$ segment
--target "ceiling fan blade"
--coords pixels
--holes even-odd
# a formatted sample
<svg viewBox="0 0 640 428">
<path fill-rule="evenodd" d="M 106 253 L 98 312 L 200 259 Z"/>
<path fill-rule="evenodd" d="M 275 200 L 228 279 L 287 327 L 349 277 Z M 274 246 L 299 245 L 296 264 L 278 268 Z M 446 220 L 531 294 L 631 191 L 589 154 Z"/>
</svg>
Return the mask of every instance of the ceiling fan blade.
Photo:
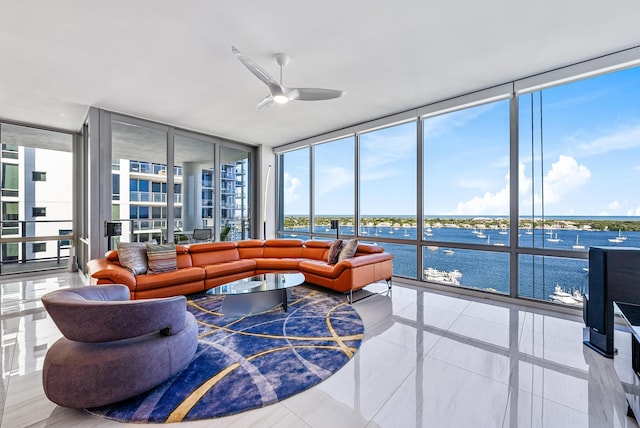
<svg viewBox="0 0 640 428">
<path fill-rule="evenodd" d="M 273 97 L 269 95 L 257 104 L 256 109 L 258 111 L 265 109 L 271 106 L 274 102 Z"/>
<path fill-rule="evenodd" d="M 271 91 L 272 86 L 279 88 L 281 87 L 279 83 L 268 73 L 256 63 L 233 46 L 232 47 L 232 51 L 235 56 L 259 79 L 264 83 L 269 86 Z"/>
<path fill-rule="evenodd" d="M 297 90 L 298 92 L 297 100 L 308 101 L 324 100 L 342 97 L 347 93 L 341 90 L 326 89 L 318 88 L 292 88 L 289 90 Z"/>
</svg>

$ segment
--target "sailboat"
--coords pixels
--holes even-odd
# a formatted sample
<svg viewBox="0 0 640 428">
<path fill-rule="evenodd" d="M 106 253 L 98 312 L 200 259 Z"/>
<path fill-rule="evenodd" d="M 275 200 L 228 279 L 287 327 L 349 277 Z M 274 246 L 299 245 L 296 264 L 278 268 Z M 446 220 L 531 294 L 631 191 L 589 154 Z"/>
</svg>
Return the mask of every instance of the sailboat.
<svg viewBox="0 0 640 428">
<path fill-rule="evenodd" d="M 615 243 L 619 243 L 623 242 L 628 238 L 621 235 L 621 231 L 619 228 L 619 232 L 617 237 L 608 239 L 609 242 Z"/>
<path fill-rule="evenodd" d="M 619 228 L 618 230 L 618 236 L 614 237 L 616 238 L 611 238 L 610 237 L 609 242 L 619 242 L 617 243 L 623 242 L 627 240 L 627 238 L 626 236 L 622 236 L 622 232 Z"/>
<path fill-rule="evenodd" d="M 579 244 L 579 237 L 580 236 L 576 235 L 576 241 L 574 245 L 571 247 L 575 250 L 584 250 L 586 246 Z"/>
<path fill-rule="evenodd" d="M 558 237 L 557 234 L 557 233 L 554 234 L 552 238 L 547 238 L 547 241 L 550 242 L 557 243 L 561 241 Z"/>
</svg>

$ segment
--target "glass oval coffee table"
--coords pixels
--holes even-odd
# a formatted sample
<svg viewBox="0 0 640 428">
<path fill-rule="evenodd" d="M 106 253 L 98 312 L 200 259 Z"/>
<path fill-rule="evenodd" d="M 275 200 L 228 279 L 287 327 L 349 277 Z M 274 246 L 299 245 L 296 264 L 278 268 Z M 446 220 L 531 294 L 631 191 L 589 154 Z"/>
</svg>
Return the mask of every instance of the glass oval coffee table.
<svg viewBox="0 0 640 428">
<path fill-rule="evenodd" d="M 286 313 L 288 306 L 288 289 L 301 284 L 306 280 L 301 272 L 279 272 L 277 273 L 267 273 L 253 276 L 230 282 L 207 290 L 207 294 L 225 296 L 220 309 L 225 316 L 240 316 L 267 311 L 281 305 Z"/>
</svg>

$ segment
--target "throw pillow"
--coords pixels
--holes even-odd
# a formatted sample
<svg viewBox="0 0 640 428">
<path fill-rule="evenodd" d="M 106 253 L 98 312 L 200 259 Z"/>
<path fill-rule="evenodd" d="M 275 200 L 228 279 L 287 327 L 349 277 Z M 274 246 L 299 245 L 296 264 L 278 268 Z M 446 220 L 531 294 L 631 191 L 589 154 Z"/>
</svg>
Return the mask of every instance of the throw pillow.
<svg viewBox="0 0 640 428">
<path fill-rule="evenodd" d="M 358 239 L 352 239 L 345 242 L 340 252 L 338 258 L 338 262 L 352 257 L 355 255 L 358 245 Z"/>
<path fill-rule="evenodd" d="M 148 269 L 148 273 L 152 274 L 177 270 L 177 257 L 175 244 L 162 244 L 158 245 L 152 244 L 148 244 L 147 247 Z"/>
<path fill-rule="evenodd" d="M 118 252 L 118 258 L 121 266 L 131 271 L 135 275 L 146 274 L 148 266 L 147 265 L 146 242 L 118 242 L 117 246 Z"/>
<path fill-rule="evenodd" d="M 339 239 L 336 239 L 331 245 L 329 249 L 328 256 L 328 262 L 329 264 L 333 264 L 337 263 L 340 252 L 343 246 L 343 240 Z"/>
</svg>

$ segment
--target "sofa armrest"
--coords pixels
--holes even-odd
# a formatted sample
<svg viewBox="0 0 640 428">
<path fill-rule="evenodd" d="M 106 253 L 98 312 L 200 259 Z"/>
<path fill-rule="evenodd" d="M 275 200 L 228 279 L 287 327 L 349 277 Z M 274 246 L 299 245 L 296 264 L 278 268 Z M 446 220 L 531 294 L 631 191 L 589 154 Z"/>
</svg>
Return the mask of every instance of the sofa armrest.
<svg viewBox="0 0 640 428">
<path fill-rule="evenodd" d="M 89 270 L 90 276 L 98 280 L 98 283 L 105 283 L 122 284 L 128 286 L 131 291 L 135 291 L 136 285 L 136 279 L 132 272 L 124 268 L 113 263 L 105 258 L 103 258 L 90 260 L 87 264 Z"/>
</svg>

